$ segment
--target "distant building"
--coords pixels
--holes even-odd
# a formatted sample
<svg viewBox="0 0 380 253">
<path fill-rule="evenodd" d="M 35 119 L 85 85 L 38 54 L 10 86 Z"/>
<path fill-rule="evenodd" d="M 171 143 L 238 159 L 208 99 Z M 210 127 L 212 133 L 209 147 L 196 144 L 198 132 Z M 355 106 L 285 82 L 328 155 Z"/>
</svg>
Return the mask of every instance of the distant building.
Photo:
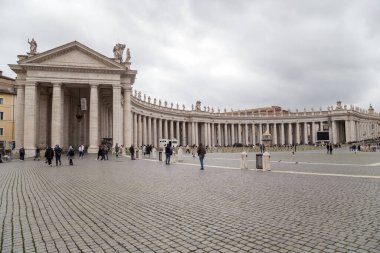
<svg viewBox="0 0 380 253">
<path fill-rule="evenodd" d="M 184 146 L 202 143 L 207 146 L 231 146 L 237 143 L 244 145 L 256 145 L 262 142 L 264 133 L 271 133 L 272 145 L 317 144 L 327 141 L 336 144 L 358 142 L 380 137 L 380 114 L 371 106 L 367 109 L 344 105 L 339 101 L 333 106 L 322 109 L 284 110 L 278 106 L 274 106 L 244 110 L 231 110 L 202 106 L 199 100 L 187 110 L 184 105 L 171 103 L 164 99 L 157 99 L 137 91 L 135 87 L 136 70 L 131 69 L 130 54 L 123 60 L 124 44 L 116 44 L 113 49 L 114 57 L 108 57 L 76 41 L 74 41 L 43 52 L 36 52 L 36 43 L 31 45 L 30 52 L 25 55 L 18 55 L 17 64 L 8 64 L 17 75 L 16 81 L 10 78 L 4 78 L 8 82 L 14 83 L 17 90 L 16 126 L 15 139 L 17 149 L 24 146 L 27 156 L 32 156 L 36 146 L 54 145 L 59 144 L 63 147 L 85 145 L 90 153 L 98 153 L 98 145 L 105 143 L 122 145 L 128 147 L 132 144 L 138 146 L 151 144 L 157 147 L 160 139 L 178 140 L 179 145 Z M 3 103 L 8 105 L 10 110 L 3 113 L 3 118 L 13 123 L 13 106 L 14 92 L 10 88 L 8 101 L 3 96 Z M 7 141 L 13 140 L 13 128 L 3 128 L 3 135 Z M 209 91 L 215 95 L 216 91 Z"/>
<path fill-rule="evenodd" d="M 0 148 L 10 149 L 10 145 L 14 140 L 14 135 L 15 131 L 14 126 L 14 116 L 15 110 L 14 106 L 15 104 L 16 94 L 14 89 L 15 79 L 7 77 L 2 75 L 2 71 L 0 71 Z"/>
</svg>

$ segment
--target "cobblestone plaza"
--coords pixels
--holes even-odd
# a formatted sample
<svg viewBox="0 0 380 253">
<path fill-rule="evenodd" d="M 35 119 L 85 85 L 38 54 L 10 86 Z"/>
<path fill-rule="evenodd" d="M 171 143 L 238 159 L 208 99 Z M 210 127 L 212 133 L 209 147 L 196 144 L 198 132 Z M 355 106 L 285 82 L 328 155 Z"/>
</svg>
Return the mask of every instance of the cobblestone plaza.
<svg viewBox="0 0 380 253">
<path fill-rule="evenodd" d="M 132 161 L 126 157 L 119 158 L 111 157 L 109 161 L 97 161 L 95 156 L 90 155 L 80 160 L 74 160 L 74 166 L 69 166 L 67 161 L 60 167 L 49 167 L 42 161 L 14 161 L 0 165 L 0 208 L 1 252 L 380 252 L 380 153 L 350 153 L 342 150 L 329 157 L 322 151 L 298 152 L 294 157 L 287 152 L 272 153 L 272 172 L 254 170 L 255 154 L 248 154 L 249 170 L 239 170 L 239 154 L 206 154 L 205 171 L 200 171 L 197 159 L 189 156 L 181 163 L 168 165 L 149 158 Z"/>
</svg>

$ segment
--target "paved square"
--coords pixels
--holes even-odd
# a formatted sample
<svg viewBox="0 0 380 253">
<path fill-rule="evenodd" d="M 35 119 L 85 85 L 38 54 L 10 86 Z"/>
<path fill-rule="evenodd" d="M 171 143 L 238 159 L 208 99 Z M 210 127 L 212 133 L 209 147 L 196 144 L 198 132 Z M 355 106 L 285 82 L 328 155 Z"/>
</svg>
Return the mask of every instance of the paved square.
<svg viewBox="0 0 380 253">
<path fill-rule="evenodd" d="M 8 252 L 380 252 L 380 154 L 337 152 L 331 157 L 319 152 L 298 152 L 294 157 L 287 153 L 272 153 L 272 172 L 239 169 L 239 154 L 207 154 L 205 171 L 199 171 L 198 159 L 186 156 L 182 164 L 167 165 L 149 159 L 132 161 L 128 158 L 112 158 L 105 162 L 97 161 L 94 156 L 74 160 L 74 166 L 65 165 L 60 167 L 48 167 L 44 162 L 16 161 L 0 164 L 0 208 L 1 252 Z M 249 154 L 249 168 L 254 168 L 254 154 Z"/>
</svg>

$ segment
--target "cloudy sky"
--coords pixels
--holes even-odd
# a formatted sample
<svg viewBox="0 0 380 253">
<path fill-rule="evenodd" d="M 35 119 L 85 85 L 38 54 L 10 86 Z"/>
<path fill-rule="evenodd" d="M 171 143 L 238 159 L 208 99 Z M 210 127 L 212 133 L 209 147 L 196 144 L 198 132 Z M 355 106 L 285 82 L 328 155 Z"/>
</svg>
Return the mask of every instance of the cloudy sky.
<svg viewBox="0 0 380 253">
<path fill-rule="evenodd" d="M 134 88 L 151 96 L 172 102 L 184 103 L 188 109 L 196 100 L 201 100 L 204 106 L 240 109 L 276 105 L 291 109 L 316 108 L 333 105 L 337 100 L 367 108 L 370 103 L 380 112 L 380 0 L 320 0 L 316 1 L 294 0 L 230 0 L 162 0 L 158 1 L 148 0 L 48 0 L 1 0 L 0 17 L 1 30 L 0 51 L 0 68 L 5 76 L 16 77 L 7 64 L 16 63 L 18 54 L 24 54 L 29 50 L 28 39 L 34 37 L 38 44 L 37 51 L 42 52 L 69 42 L 76 40 L 109 57 L 113 57 L 112 49 L 116 42 L 125 43 L 131 50 L 132 68 L 139 71 Z"/>
</svg>

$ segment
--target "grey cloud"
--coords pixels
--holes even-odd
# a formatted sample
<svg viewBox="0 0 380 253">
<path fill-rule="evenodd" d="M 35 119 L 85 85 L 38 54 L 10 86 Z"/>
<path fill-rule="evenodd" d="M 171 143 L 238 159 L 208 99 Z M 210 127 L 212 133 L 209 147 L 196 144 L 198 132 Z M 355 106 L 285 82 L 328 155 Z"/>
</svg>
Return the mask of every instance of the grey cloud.
<svg viewBox="0 0 380 253">
<path fill-rule="evenodd" d="M 8 76 L 15 76 L 6 65 L 17 61 L 16 55 L 27 51 L 27 38 L 34 36 L 39 44 L 38 51 L 47 50 L 73 40 L 77 40 L 107 56 L 112 56 L 113 43 L 124 42 L 131 50 L 133 67 L 139 71 L 135 87 L 151 96 L 170 101 L 184 103 L 188 107 L 198 99 L 202 100 L 203 104 L 223 108 L 245 108 L 276 105 L 298 109 L 332 105 L 338 99 L 346 103 L 355 103 L 367 108 L 370 102 L 380 111 L 380 103 L 373 98 L 379 86 L 380 48 L 380 3 L 374 0 L 354 1 L 303 1 L 299 0 L 285 1 L 178 1 L 168 0 L 162 1 L 138 0 L 124 1 L 40 1 L 15 1 L 4 0 L 0 12 L 5 35 L 0 42 L 0 67 Z"/>
</svg>

